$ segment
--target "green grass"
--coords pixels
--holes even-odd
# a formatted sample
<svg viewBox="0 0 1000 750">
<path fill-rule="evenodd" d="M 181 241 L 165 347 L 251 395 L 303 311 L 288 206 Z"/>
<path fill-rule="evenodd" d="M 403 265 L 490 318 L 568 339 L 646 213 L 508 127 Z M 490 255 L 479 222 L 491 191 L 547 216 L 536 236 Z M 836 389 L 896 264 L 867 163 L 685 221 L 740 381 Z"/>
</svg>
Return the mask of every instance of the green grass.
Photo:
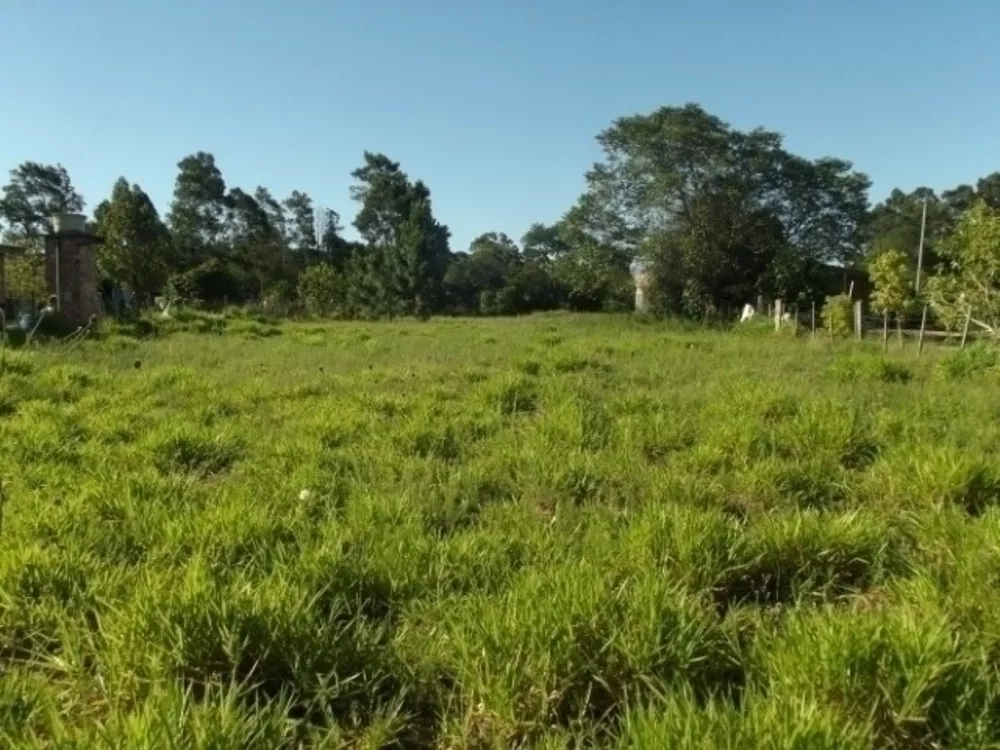
<svg viewBox="0 0 1000 750">
<path fill-rule="evenodd" d="M 0 747 L 269 748 L 321 747 L 984 748 L 1000 746 L 1000 374 L 988 350 L 880 352 L 880 347 L 760 334 L 714 332 L 620 317 L 551 315 L 505 320 L 321 324 L 186 313 L 166 323 L 121 325 L 69 351 L 54 345 L 6 353 L 0 380 Z"/>
</svg>

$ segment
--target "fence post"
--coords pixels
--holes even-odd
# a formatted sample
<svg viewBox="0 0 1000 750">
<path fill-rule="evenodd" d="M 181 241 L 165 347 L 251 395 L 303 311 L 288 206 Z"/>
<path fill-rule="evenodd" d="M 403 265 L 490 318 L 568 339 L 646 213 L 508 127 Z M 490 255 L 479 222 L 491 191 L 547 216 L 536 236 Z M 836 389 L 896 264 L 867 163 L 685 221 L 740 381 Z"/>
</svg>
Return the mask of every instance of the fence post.
<svg viewBox="0 0 1000 750">
<path fill-rule="evenodd" d="M 816 328 L 816 304 L 813 299 L 811 306 L 811 334 L 812 338 L 815 338 Z"/>
<path fill-rule="evenodd" d="M 862 304 L 860 300 L 859 300 L 854 302 L 855 334 L 856 340 L 860 341 L 863 337 Z"/>
<path fill-rule="evenodd" d="M 775 324 L 775 330 L 778 331 L 780 330 L 783 312 L 783 303 L 781 299 L 776 299 L 775 302 L 774 312 Z"/>
<path fill-rule="evenodd" d="M 888 347 L 888 324 L 889 316 L 888 309 L 885 309 L 883 313 L 883 354 L 887 353 Z"/>
<path fill-rule="evenodd" d="M 896 315 L 896 321 L 898 342 L 900 349 L 904 348 L 904 340 L 903 333 L 902 320 L 901 316 L 898 312 Z"/>
<path fill-rule="evenodd" d="M 922 354 L 924 343 L 924 337 L 928 310 L 928 306 L 925 304 L 923 308 L 920 328 L 918 342 L 918 359 Z"/>
<path fill-rule="evenodd" d="M 971 306 L 967 309 L 967 313 L 963 328 L 960 347 L 962 349 L 964 349 L 966 345 L 968 332 L 971 320 L 972 310 Z"/>
<path fill-rule="evenodd" d="M 7 339 L 6 314 L 5 302 L 0 301 L 0 375 L 5 371 L 5 360 Z M 0 256 L 0 262 L 2 262 L 2 256 Z"/>
</svg>

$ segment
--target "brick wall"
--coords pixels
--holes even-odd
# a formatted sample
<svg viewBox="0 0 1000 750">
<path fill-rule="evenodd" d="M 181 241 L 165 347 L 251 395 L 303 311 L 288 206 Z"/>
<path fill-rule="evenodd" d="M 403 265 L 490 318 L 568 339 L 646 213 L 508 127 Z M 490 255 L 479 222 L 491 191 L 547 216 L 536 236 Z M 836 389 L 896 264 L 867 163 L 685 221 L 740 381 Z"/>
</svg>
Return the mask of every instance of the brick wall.
<svg viewBox="0 0 1000 750">
<path fill-rule="evenodd" d="M 101 312 L 95 247 L 87 235 L 64 234 L 59 236 L 46 236 L 46 281 L 51 294 L 59 293 L 60 301 L 59 308 L 61 317 L 72 325 L 85 325 L 92 316 L 99 316 Z M 58 264 L 59 283 L 55 282 Z"/>
</svg>

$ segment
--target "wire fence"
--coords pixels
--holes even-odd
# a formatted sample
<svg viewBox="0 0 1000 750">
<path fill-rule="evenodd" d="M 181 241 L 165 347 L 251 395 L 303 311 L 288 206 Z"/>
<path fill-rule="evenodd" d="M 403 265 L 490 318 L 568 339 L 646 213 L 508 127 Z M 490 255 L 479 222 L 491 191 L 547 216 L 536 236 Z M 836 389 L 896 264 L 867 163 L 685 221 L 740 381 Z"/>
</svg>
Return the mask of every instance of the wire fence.
<svg viewBox="0 0 1000 750">
<path fill-rule="evenodd" d="M 970 343 L 977 340 L 997 340 L 992 331 L 971 325 L 975 318 L 973 309 L 969 308 L 957 327 L 945 327 L 936 319 L 929 305 L 925 305 L 919 313 L 907 313 L 899 315 L 887 312 L 879 313 L 866 307 L 862 301 L 857 300 L 853 302 L 851 326 L 853 338 L 857 340 L 880 340 L 885 351 L 894 345 L 900 348 L 915 342 L 918 348 L 918 353 L 922 353 L 925 343 L 932 341 L 939 344 L 952 345 L 964 348 Z M 813 303 L 805 311 L 795 305 L 787 310 L 780 299 L 764 304 L 762 311 L 767 318 L 774 321 L 775 330 L 792 329 L 796 335 L 808 335 L 811 339 L 823 336 L 834 338 L 834 331 L 822 321 L 821 310 Z"/>
</svg>

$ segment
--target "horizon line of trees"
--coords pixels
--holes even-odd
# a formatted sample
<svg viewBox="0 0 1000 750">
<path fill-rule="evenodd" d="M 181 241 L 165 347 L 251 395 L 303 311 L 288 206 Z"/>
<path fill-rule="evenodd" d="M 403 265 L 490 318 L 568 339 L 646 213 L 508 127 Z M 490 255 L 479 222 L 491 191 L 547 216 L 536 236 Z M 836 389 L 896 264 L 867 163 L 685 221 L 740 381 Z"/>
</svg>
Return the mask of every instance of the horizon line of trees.
<svg viewBox="0 0 1000 750">
<path fill-rule="evenodd" d="M 208 306 L 257 302 L 279 311 L 300 307 L 316 314 L 349 317 L 449 314 L 513 314 L 561 308 L 590 311 L 631 309 L 634 293 L 633 269 L 643 267 L 649 280 L 643 289 L 654 313 L 699 316 L 735 309 L 761 295 L 790 303 L 816 301 L 838 292 L 838 266 L 910 275 L 915 262 L 925 202 L 927 214 L 923 270 L 929 275 L 954 276 L 956 233 L 969 230 L 962 220 L 974 211 L 1000 212 L 1000 171 L 939 194 L 927 187 L 905 193 L 897 189 L 873 208 L 869 201 L 870 179 L 847 160 L 829 157 L 812 160 L 787 152 L 780 134 L 760 128 L 741 132 L 694 104 L 619 118 L 597 136 L 604 157 L 586 173 L 587 189 L 555 224 L 533 224 L 518 243 L 501 231 L 484 232 L 464 251 L 452 251 L 449 228 L 434 215 L 430 188 L 384 154 L 365 151 L 362 164 L 351 173 L 357 243 L 345 239 L 339 213 L 317 208 L 309 194 L 295 190 L 282 201 L 261 185 L 251 191 L 227 184 L 212 154 L 199 151 L 180 160 L 169 211 L 162 216 L 143 188 L 121 177 L 93 211 L 92 229 L 103 237 L 98 266 L 107 284 L 129 288 L 144 305 L 156 295 L 200 301 Z M 27 161 L 13 169 L 0 195 L 0 224 L 5 242 L 27 248 L 23 257 L 7 259 L 9 294 L 35 300 L 45 294 L 38 248 L 52 213 L 82 212 L 86 205 L 63 166 Z M 942 281 L 928 286 L 943 300 Z"/>
</svg>

